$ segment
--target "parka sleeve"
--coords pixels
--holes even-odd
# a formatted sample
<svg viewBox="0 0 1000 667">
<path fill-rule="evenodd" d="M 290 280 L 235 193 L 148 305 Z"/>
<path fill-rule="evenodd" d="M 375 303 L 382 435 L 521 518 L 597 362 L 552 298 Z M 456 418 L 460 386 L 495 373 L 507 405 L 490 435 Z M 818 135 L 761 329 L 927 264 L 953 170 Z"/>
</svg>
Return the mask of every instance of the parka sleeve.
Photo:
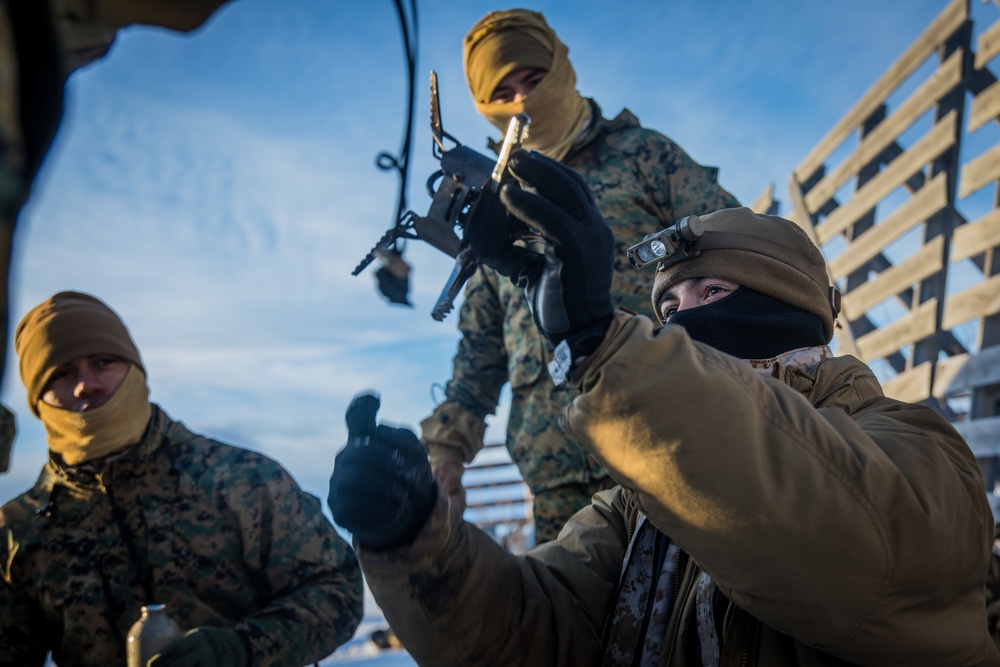
<svg viewBox="0 0 1000 667">
<path fill-rule="evenodd" d="M 366 580 L 389 623 L 418 664 L 426 666 L 480 665 L 488 655 L 488 663 L 495 666 L 548 665 L 572 665 L 580 667 L 599 664 L 601 634 L 614 594 L 626 546 L 625 503 L 620 490 L 603 492 L 595 497 L 593 504 L 572 517 L 558 538 L 520 557 L 509 553 L 479 529 L 463 521 L 457 512 L 450 512 L 446 498 L 441 495 L 427 524 L 411 545 L 384 552 L 373 552 L 357 547 Z"/>
<path fill-rule="evenodd" d="M 266 459 L 258 467 L 257 499 L 241 499 L 238 493 L 229 497 L 233 512 L 240 517 L 244 546 L 244 561 L 269 599 L 260 611 L 244 618 L 233 626 L 250 643 L 254 665 L 265 667 L 310 664 L 324 658 L 352 636 L 361 619 L 363 590 L 360 569 L 354 552 L 324 516 L 318 499 L 302 491 L 284 469 Z"/>
<path fill-rule="evenodd" d="M 975 458 L 953 428 L 927 407 L 894 402 L 877 394 L 857 395 L 856 382 L 846 380 L 839 390 L 854 398 L 854 407 L 817 408 L 791 386 L 754 372 L 747 363 L 690 340 L 681 327 L 656 327 L 649 319 L 619 314 L 600 348 L 571 379 L 584 392 L 568 408 L 564 426 L 570 436 L 596 456 L 618 482 L 636 491 L 642 508 L 656 526 L 696 559 L 733 601 L 775 629 L 855 664 L 976 664 L 986 656 L 983 598 L 992 522 Z M 875 383 L 870 371 L 856 363 L 864 372 L 857 382 Z"/>
</svg>

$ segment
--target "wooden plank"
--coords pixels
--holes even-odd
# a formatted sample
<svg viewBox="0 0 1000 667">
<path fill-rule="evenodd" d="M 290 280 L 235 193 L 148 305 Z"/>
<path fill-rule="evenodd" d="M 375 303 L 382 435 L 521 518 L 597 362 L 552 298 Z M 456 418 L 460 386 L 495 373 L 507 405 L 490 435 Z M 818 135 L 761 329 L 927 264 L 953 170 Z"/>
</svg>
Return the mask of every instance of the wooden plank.
<svg viewBox="0 0 1000 667">
<path fill-rule="evenodd" d="M 914 368 L 909 369 L 882 383 L 883 392 L 889 397 L 901 401 L 913 403 L 921 401 L 930 395 L 931 379 L 931 362 L 926 362 Z"/>
<path fill-rule="evenodd" d="M 982 154 L 964 164 L 961 170 L 958 197 L 963 198 L 1000 179 L 1000 145 L 996 145 Z"/>
<path fill-rule="evenodd" d="M 820 141 L 794 171 L 799 182 L 805 181 L 824 163 L 832 152 L 882 104 L 884 100 L 924 62 L 930 54 L 968 19 L 968 0 L 953 0 L 948 6 L 886 72 Z"/>
<path fill-rule="evenodd" d="M 1000 311 L 1000 274 L 987 278 L 983 283 L 948 296 L 945 302 L 944 312 L 942 320 L 942 328 L 950 329 L 966 321 L 996 314 Z"/>
<path fill-rule="evenodd" d="M 507 474 L 500 474 L 472 475 L 468 474 L 469 470 L 464 471 L 467 473 L 463 476 L 463 485 L 466 489 L 496 487 L 502 487 L 523 484 L 523 481 L 519 471 L 515 467 L 510 471 L 500 471 Z"/>
<path fill-rule="evenodd" d="M 474 520 L 466 517 L 466 521 L 475 525 L 484 530 L 489 530 L 498 525 L 503 525 L 525 523 L 529 518 L 527 511 L 520 514 L 509 518 L 499 519 L 484 519 Z"/>
<path fill-rule="evenodd" d="M 765 190 L 761 193 L 750 207 L 754 212 L 758 213 L 767 214 L 774 203 L 773 195 L 774 193 L 774 183 L 769 183 Z"/>
<path fill-rule="evenodd" d="M 965 440 L 976 457 L 983 458 L 1000 455 L 1000 417 L 991 417 L 979 419 L 952 424 Z"/>
<path fill-rule="evenodd" d="M 857 270 L 892 242 L 911 229 L 916 223 L 924 221 L 938 212 L 947 205 L 947 176 L 945 172 L 941 172 L 914 194 L 909 201 L 855 239 L 836 257 L 829 262 L 830 273 L 835 280 L 843 278 Z"/>
<path fill-rule="evenodd" d="M 810 223 L 810 217 L 805 208 L 801 188 L 793 172 L 790 178 L 789 185 L 789 196 L 792 206 L 792 214 L 789 219 L 802 228 L 814 244 L 820 247 L 816 234 L 816 230 Z M 850 315 L 847 309 L 842 305 L 841 311 L 837 319 L 835 333 L 837 340 L 837 354 L 859 356 L 854 337 L 849 325 Z M 828 262 L 827 269 L 831 284 L 833 283 Z"/>
<path fill-rule="evenodd" d="M 978 70 L 984 68 L 1000 51 L 1000 21 L 996 21 L 991 26 L 981 33 L 977 41 L 977 46 L 974 64 L 974 68 Z"/>
<path fill-rule="evenodd" d="M 961 361 L 943 384 L 941 388 L 942 395 L 946 395 L 969 391 L 981 387 L 1000 384 L 1000 345 L 986 348 L 977 353 L 969 355 L 959 355 L 948 360 L 957 359 Z M 935 394 L 939 393 L 936 385 Z"/>
<path fill-rule="evenodd" d="M 948 395 L 956 392 L 951 388 L 955 379 L 961 371 L 962 367 L 967 363 L 969 356 L 966 352 L 958 355 L 952 356 L 937 362 L 936 367 L 935 375 L 931 392 L 936 398 L 943 398 Z"/>
<path fill-rule="evenodd" d="M 869 333 L 857 339 L 857 345 L 862 361 L 869 361 L 884 357 L 906 346 L 933 334 L 936 329 L 936 323 L 937 299 L 930 299 L 893 323 Z"/>
<path fill-rule="evenodd" d="M 854 316 L 867 311 L 874 306 L 916 284 L 944 268 L 944 237 L 939 236 L 924 245 L 905 261 L 883 271 L 871 280 L 842 296 L 842 301 Z"/>
<path fill-rule="evenodd" d="M 991 120 L 1000 116 L 1000 79 L 982 91 L 973 99 L 970 112 L 969 111 L 968 131 L 972 132 L 978 129 Z"/>
<path fill-rule="evenodd" d="M 486 503 L 471 503 L 467 505 L 468 509 L 478 510 L 488 508 L 515 505 L 521 504 L 527 502 L 528 498 L 523 497 L 519 498 L 515 498 L 500 500 L 496 500 Z"/>
<path fill-rule="evenodd" d="M 1000 346 L 987 349 L 994 352 L 988 356 L 961 354 L 937 362 L 932 391 L 931 386 L 931 362 L 925 362 L 894 377 L 883 383 L 883 390 L 886 395 L 905 402 L 918 402 L 932 395 L 939 399 L 985 385 L 1000 383 Z"/>
<path fill-rule="evenodd" d="M 501 461 L 485 463 L 481 463 L 474 461 L 470 464 L 467 464 L 465 470 L 470 471 L 474 470 L 476 471 L 512 467 L 516 467 L 514 463 L 508 460 L 509 461 Z"/>
<path fill-rule="evenodd" d="M 812 210 L 820 207 L 833 196 L 844 183 L 879 155 L 942 97 L 962 81 L 964 52 L 959 48 L 919 88 L 888 117 L 876 126 L 872 132 L 866 136 L 853 153 L 827 174 L 806 196 L 806 203 Z"/>
<path fill-rule="evenodd" d="M 951 262 L 957 262 L 977 255 L 1000 245 L 1000 209 L 993 209 L 989 214 L 975 221 L 958 227 L 953 232 L 951 252 Z"/>
<path fill-rule="evenodd" d="M 838 207 L 816 229 L 816 235 L 823 245 L 856 222 L 864 214 L 906 181 L 919 169 L 931 162 L 955 143 L 958 118 L 956 111 L 951 111 L 943 118 L 923 137 L 895 159 L 857 191 L 850 201 Z"/>
<path fill-rule="evenodd" d="M 819 246 L 814 227 L 811 223 L 811 217 L 809 213 L 805 208 L 801 186 L 793 173 L 789 181 L 789 195 L 792 211 L 788 218 L 806 232 L 813 243 Z"/>
</svg>

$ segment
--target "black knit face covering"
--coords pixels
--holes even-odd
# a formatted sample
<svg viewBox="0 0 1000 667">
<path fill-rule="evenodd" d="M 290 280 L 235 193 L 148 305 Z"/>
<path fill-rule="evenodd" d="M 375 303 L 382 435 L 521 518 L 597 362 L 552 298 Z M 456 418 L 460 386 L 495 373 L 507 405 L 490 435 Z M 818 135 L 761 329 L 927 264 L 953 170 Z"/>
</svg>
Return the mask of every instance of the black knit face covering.
<svg viewBox="0 0 1000 667">
<path fill-rule="evenodd" d="M 822 321 L 819 317 L 749 288 L 741 286 L 730 294 L 712 303 L 676 312 L 669 320 L 669 324 L 676 324 L 684 327 L 692 339 L 710 345 L 718 350 L 743 359 L 767 359 L 800 348 L 826 344 Z"/>
</svg>

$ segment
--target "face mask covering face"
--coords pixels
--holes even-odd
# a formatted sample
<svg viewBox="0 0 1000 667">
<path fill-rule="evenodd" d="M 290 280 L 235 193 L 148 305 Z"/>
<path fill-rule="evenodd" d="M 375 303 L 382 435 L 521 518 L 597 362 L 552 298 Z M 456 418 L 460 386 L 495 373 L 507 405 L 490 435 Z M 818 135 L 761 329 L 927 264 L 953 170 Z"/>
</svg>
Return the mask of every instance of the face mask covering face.
<svg viewBox="0 0 1000 667">
<path fill-rule="evenodd" d="M 720 351 L 744 359 L 768 359 L 794 349 L 826 344 L 822 322 L 816 315 L 802 311 L 779 300 L 746 287 L 740 287 L 731 294 L 712 303 L 679 311 L 671 316 L 668 323 L 684 327 L 691 339 L 707 344 Z"/>
<path fill-rule="evenodd" d="M 148 389 L 143 372 L 133 365 L 113 397 L 104 405 L 93 410 L 77 412 L 51 406 L 39 400 L 38 409 L 47 433 L 47 439 L 50 451 L 60 455 L 65 464 L 71 466 L 112 454 L 138 442 L 141 438 L 149 421 L 152 409 L 148 399 Z"/>
</svg>

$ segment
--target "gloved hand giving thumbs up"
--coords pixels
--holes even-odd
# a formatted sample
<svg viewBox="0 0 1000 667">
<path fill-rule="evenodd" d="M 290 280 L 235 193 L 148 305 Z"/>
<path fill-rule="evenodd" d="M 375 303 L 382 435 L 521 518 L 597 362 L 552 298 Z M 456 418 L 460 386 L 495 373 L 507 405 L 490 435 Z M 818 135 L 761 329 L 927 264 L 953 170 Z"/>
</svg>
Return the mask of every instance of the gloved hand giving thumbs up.
<svg viewBox="0 0 1000 667">
<path fill-rule="evenodd" d="M 437 490 L 426 452 L 416 435 L 409 429 L 376 424 L 376 415 L 381 403 L 378 394 L 363 393 L 355 396 L 346 413 L 348 443 L 337 456 L 330 484 L 328 503 L 335 521 L 350 532 L 363 548 L 378 551 L 401 546 L 413 540 L 428 518 L 436 500 Z"/>
</svg>

